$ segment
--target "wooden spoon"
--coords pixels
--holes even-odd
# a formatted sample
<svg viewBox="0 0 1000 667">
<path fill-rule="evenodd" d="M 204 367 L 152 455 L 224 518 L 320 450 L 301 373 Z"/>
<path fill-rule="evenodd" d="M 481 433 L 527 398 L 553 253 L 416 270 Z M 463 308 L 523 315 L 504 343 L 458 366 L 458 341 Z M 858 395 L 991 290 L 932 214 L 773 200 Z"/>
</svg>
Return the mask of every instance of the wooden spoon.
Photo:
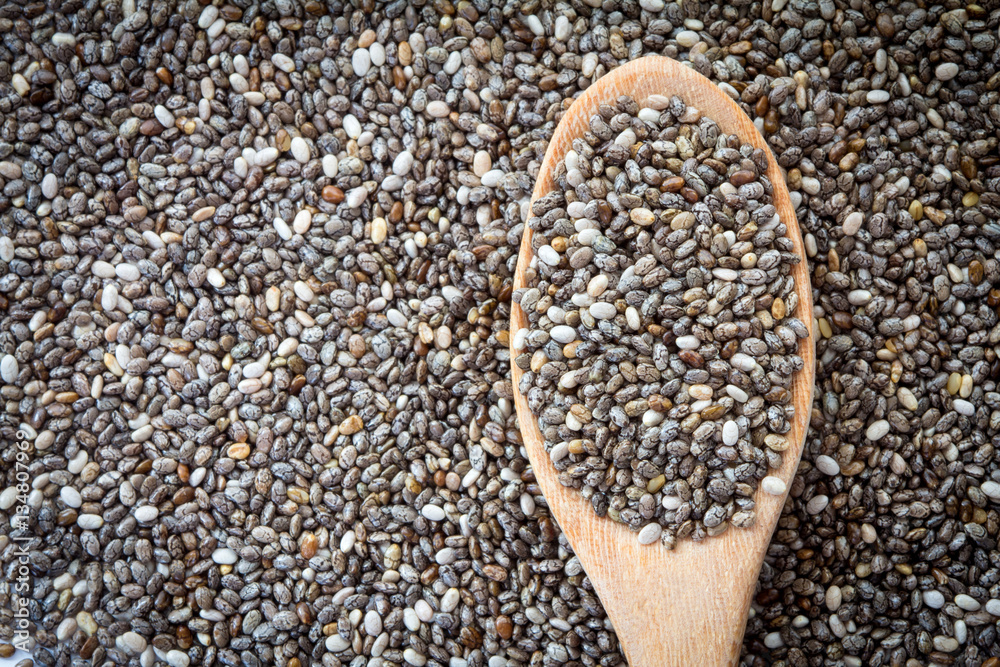
<svg viewBox="0 0 1000 667">
<path fill-rule="evenodd" d="M 537 480 L 552 513 L 566 535 L 607 611 L 631 667 L 716 667 L 737 663 L 750 602 L 765 552 L 786 497 L 756 493 L 756 524 L 749 529 L 730 528 L 724 534 L 697 542 L 685 538 L 671 551 L 659 543 L 639 545 L 636 533 L 607 518 L 599 518 L 577 490 L 562 486 L 544 446 L 538 423 L 518 388 L 523 373 L 513 361 L 518 352 L 512 350 L 513 387 L 521 434 Z M 648 56 L 619 67 L 597 81 L 574 102 L 562 118 L 549 145 L 534 188 L 532 203 L 555 188 L 553 173 L 576 137 L 581 136 L 600 103 L 613 103 L 619 95 L 630 94 L 642 107 L 649 95 L 677 95 L 717 123 L 721 130 L 766 151 L 770 159 L 767 175 L 773 186 L 773 202 L 802 261 L 792 268 L 799 299 L 794 314 L 810 330 L 809 338 L 801 341 L 798 352 L 806 367 L 795 375 L 791 388 L 795 412 L 781 469 L 768 473 L 781 478 L 788 488 L 800 458 L 812 405 L 815 356 L 811 291 L 802 239 L 782 174 L 767 145 L 751 121 L 732 100 L 712 82 L 686 66 L 666 57 Z M 513 288 L 525 287 L 525 272 L 532 258 L 531 231 L 525 229 Z M 528 326 L 526 316 L 518 304 L 512 304 L 511 333 Z"/>
</svg>

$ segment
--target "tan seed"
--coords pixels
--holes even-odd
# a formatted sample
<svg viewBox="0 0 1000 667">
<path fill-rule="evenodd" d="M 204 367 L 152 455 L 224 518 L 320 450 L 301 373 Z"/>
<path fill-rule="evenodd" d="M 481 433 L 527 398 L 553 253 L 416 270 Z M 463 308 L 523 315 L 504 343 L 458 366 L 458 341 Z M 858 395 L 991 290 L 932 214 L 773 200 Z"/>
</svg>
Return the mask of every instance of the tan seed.
<svg viewBox="0 0 1000 667">
<path fill-rule="evenodd" d="M 397 56 L 401 65 L 405 67 L 412 63 L 412 49 L 408 42 L 401 42 L 397 48 Z"/>
<path fill-rule="evenodd" d="M 305 532 L 300 545 L 300 554 L 305 558 L 309 559 L 316 555 L 318 547 L 318 540 L 315 534 L 311 532 Z"/>
<path fill-rule="evenodd" d="M 774 300 L 771 309 L 771 313 L 774 319 L 779 320 L 786 316 L 786 306 L 784 300 L 779 297 Z"/>
<path fill-rule="evenodd" d="M 361 418 L 357 415 L 351 415 L 340 424 L 340 432 L 345 435 L 353 435 L 362 429 L 363 425 Z"/>
<path fill-rule="evenodd" d="M 235 443 L 230 446 L 227 451 L 227 455 L 231 458 L 238 460 L 244 460 L 250 455 L 250 446 L 246 443 Z"/>
<path fill-rule="evenodd" d="M 387 223 L 384 217 L 378 217 L 373 220 L 371 226 L 371 238 L 373 243 L 380 244 L 386 240 L 387 234 Z"/>
<path fill-rule="evenodd" d="M 208 219 L 214 215 L 216 211 L 216 207 L 212 206 L 208 206 L 198 209 L 192 216 L 192 222 L 200 222 Z"/>
</svg>

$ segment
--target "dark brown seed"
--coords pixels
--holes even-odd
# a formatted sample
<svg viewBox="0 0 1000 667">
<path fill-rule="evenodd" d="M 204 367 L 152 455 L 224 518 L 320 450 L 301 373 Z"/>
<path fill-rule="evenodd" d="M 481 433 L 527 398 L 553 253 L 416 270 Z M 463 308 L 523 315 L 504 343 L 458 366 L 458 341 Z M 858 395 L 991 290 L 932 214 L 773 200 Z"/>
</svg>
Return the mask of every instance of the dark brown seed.
<svg viewBox="0 0 1000 667">
<path fill-rule="evenodd" d="M 274 330 L 270 323 L 266 320 L 260 317 L 256 317 L 252 319 L 251 324 L 257 331 L 266 335 L 273 334 Z"/>
<path fill-rule="evenodd" d="M 338 204 L 344 200 L 345 195 L 342 189 L 336 186 L 328 185 L 322 189 L 322 198 L 329 203 Z"/>
<path fill-rule="evenodd" d="M 80 656 L 85 659 L 89 659 L 93 655 L 95 650 L 98 648 L 99 644 L 98 640 L 96 636 L 92 636 L 87 638 L 80 650 Z"/>
<path fill-rule="evenodd" d="M 510 618 L 504 615 L 499 615 L 496 620 L 496 629 L 499 636 L 504 639 L 510 639 L 513 633 L 513 624 Z"/>
<path fill-rule="evenodd" d="M 666 179 L 660 184 L 660 190 L 664 192 L 679 192 L 684 187 L 685 183 L 684 179 L 679 176 L 674 176 Z"/>
<path fill-rule="evenodd" d="M 981 283 L 984 277 L 984 268 L 982 263 L 978 260 L 972 260 L 969 264 L 968 268 L 969 278 L 973 285 L 977 285 Z"/>
<path fill-rule="evenodd" d="M 876 19 L 876 28 L 882 36 L 891 39 L 895 33 L 895 27 L 891 14 L 880 13 Z"/>
</svg>

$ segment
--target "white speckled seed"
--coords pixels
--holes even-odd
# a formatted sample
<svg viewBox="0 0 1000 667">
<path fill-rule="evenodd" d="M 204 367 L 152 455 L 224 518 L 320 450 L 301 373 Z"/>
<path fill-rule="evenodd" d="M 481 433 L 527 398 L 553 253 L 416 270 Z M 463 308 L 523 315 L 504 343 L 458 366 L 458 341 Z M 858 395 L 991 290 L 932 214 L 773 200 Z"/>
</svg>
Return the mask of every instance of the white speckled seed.
<svg viewBox="0 0 1000 667">
<path fill-rule="evenodd" d="M 956 77 L 959 72 L 959 65 L 955 63 L 942 63 L 935 68 L 935 77 L 941 81 L 948 81 Z"/>
<path fill-rule="evenodd" d="M 155 506 L 149 505 L 145 505 L 136 509 L 134 515 L 136 520 L 141 523 L 145 523 L 153 521 L 158 517 L 158 510 Z"/>
<path fill-rule="evenodd" d="M 212 556 L 212 560 L 216 563 L 222 565 L 231 565 L 236 563 L 238 558 L 236 552 L 229 548 L 220 548 L 213 551 Z"/>
<path fill-rule="evenodd" d="M 550 337 L 555 341 L 562 344 L 569 343 L 577 339 L 577 335 L 574 328 L 566 325 L 559 325 L 552 328 L 549 332 Z"/>
<path fill-rule="evenodd" d="M 824 510 L 829 504 L 829 497 L 825 495 L 818 495 L 809 500 L 806 505 L 806 512 L 812 515 L 818 514 Z"/>
<path fill-rule="evenodd" d="M 593 304 L 589 308 L 589 312 L 595 319 L 602 320 L 606 320 L 613 319 L 617 314 L 617 310 L 614 304 L 603 302 L 598 302 Z"/>
<path fill-rule="evenodd" d="M 5 383 L 10 384 L 14 383 L 19 372 L 19 365 L 15 357 L 9 354 L 5 354 L 0 360 L 0 378 Z"/>
<path fill-rule="evenodd" d="M 295 160 L 302 164 L 309 162 L 311 155 L 310 149 L 307 142 L 301 137 L 295 137 L 291 140 L 290 151 Z"/>
<path fill-rule="evenodd" d="M 785 493 L 787 486 L 780 478 L 773 476 L 767 476 L 762 479 L 760 487 L 766 493 L 773 495 L 781 495 Z"/>
<path fill-rule="evenodd" d="M 438 505 L 430 504 L 425 504 L 421 510 L 421 514 L 426 518 L 431 521 L 439 522 L 444 520 L 446 516 L 444 509 Z"/>
<path fill-rule="evenodd" d="M 955 411 L 962 415 L 969 416 L 973 416 L 975 413 L 975 405 L 969 401 L 962 399 L 953 399 L 953 407 Z"/>
<path fill-rule="evenodd" d="M 945 603 L 945 598 L 943 594 L 936 590 L 927 590 L 922 593 L 923 600 L 926 605 L 934 609 L 939 609 L 943 607 Z"/>
<path fill-rule="evenodd" d="M 1000 483 L 990 480 L 983 482 L 980 486 L 980 490 L 987 496 L 995 500 L 1000 500 Z"/>
<path fill-rule="evenodd" d="M 849 214 L 844 220 L 842 224 L 842 231 L 847 236 L 853 236 L 860 230 L 861 226 L 864 221 L 864 214 L 856 211 Z"/>
<path fill-rule="evenodd" d="M 431 116 L 435 118 L 444 118 L 450 114 L 450 110 L 448 106 L 444 101 L 435 100 L 427 103 L 426 112 Z"/>
<path fill-rule="evenodd" d="M 729 420 L 724 423 L 722 429 L 722 435 L 723 443 L 728 446 L 732 446 L 736 445 L 739 439 L 739 428 L 735 421 Z"/>
<path fill-rule="evenodd" d="M 890 98 L 890 92 L 883 90 L 872 90 L 867 93 L 866 98 L 867 102 L 871 104 L 882 104 L 888 102 Z"/>
<path fill-rule="evenodd" d="M 873 423 L 866 429 L 866 438 L 872 441 L 876 441 L 888 434 L 891 426 L 887 420 L 879 420 Z"/>
<path fill-rule="evenodd" d="M 955 604 L 965 611 L 973 612 L 978 611 L 981 607 L 980 603 L 974 598 L 966 594 L 957 594 L 954 599 Z"/>
<path fill-rule="evenodd" d="M 400 176 L 404 176 L 408 174 L 414 162 L 414 156 L 408 151 L 402 151 L 394 158 L 392 169 L 394 174 Z"/>
<path fill-rule="evenodd" d="M 825 455 L 819 455 L 814 462 L 816 468 L 821 472 L 826 475 L 832 476 L 840 474 L 840 467 L 836 460 L 829 456 Z"/>
<path fill-rule="evenodd" d="M 60 491 L 60 498 L 69 508 L 79 508 L 82 504 L 82 497 L 79 491 L 73 487 L 65 486 Z"/>
<path fill-rule="evenodd" d="M 42 179 L 41 188 L 43 196 L 49 199 L 53 199 L 58 193 L 58 179 L 54 174 L 49 173 Z"/>
<path fill-rule="evenodd" d="M 658 541 L 662 533 L 662 526 L 657 523 L 649 523 L 640 530 L 638 534 L 638 542 L 643 545 L 648 545 Z"/>
<path fill-rule="evenodd" d="M 356 76 L 363 77 L 368 73 L 371 65 L 371 59 L 369 51 L 364 48 L 357 48 L 352 55 L 352 67 Z"/>
</svg>

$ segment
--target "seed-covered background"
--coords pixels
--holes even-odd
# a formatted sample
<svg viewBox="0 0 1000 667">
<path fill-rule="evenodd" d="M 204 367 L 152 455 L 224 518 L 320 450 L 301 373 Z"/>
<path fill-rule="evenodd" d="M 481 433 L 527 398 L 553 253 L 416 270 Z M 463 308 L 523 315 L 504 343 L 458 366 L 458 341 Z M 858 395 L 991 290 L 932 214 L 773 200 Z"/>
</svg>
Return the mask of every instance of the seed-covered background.
<svg viewBox="0 0 1000 667">
<path fill-rule="evenodd" d="M 29 606 L 40 665 L 81 664 L 441 666 L 623 665 L 617 642 L 578 562 L 551 519 L 521 450 L 509 383 L 508 306 L 525 205 L 549 137 L 574 95 L 615 66 L 650 52 L 680 58 L 714 80 L 757 120 L 786 174 L 808 250 L 819 327 L 817 393 L 805 455 L 761 575 L 745 642 L 744 665 L 1000 665 L 1000 513 L 998 319 L 998 39 L 999 11 L 972 4 L 814 0 L 507 2 L 245 2 L 54 0 L 0 5 L 0 442 L 0 608 L 0 639 L 11 640 L 15 552 L 11 524 L 26 499 L 32 584 Z M 16 487 L 16 452 L 29 451 L 32 490 L 25 500 Z"/>
</svg>

